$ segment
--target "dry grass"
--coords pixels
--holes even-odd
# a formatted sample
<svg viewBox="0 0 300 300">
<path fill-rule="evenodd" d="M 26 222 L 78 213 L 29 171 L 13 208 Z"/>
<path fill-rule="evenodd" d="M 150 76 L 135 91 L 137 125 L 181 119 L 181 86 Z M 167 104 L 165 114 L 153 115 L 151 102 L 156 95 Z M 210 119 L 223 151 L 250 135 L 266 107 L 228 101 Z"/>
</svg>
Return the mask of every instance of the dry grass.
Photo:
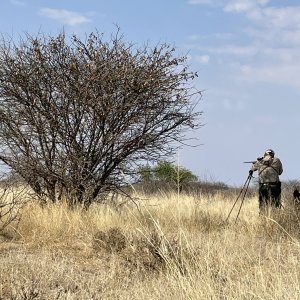
<svg viewBox="0 0 300 300">
<path fill-rule="evenodd" d="M 120 210 L 106 205 L 93 205 L 89 211 L 78 209 L 69 210 L 65 204 L 42 207 L 34 203 L 28 204 L 22 211 L 21 220 L 17 226 L 8 227 L 1 237 L 0 248 L 0 299 L 207 299 L 300 299 L 300 269 L 299 216 L 287 205 L 283 211 L 269 212 L 264 216 L 258 214 L 256 198 L 246 199 L 237 223 L 234 223 L 238 207 L 233 212 L 228 223 L 226 219 L 235 199 L 224 198 L 223 194 L 217 194 L 212 197 L 205 196 L 198 198 L 167 194 L 139 201 L 139 209 L 129 203 Z"/>
</svg>

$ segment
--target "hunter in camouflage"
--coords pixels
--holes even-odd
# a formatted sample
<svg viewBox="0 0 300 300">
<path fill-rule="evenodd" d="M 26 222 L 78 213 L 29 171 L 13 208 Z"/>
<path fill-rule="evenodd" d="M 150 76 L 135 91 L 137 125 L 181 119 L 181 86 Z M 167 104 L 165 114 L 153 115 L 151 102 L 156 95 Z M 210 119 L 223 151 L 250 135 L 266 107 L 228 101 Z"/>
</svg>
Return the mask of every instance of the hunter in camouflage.
<svg viewBox="0 0 300 300">
<path fill-rule="evenodd" d="M 271 149 L 265 150 L 265 152 L 263 157 L 257 159 L 257 161 L 253 163 L 251 168 L 249 171 L 249 175 L 252 176 L 253 172 L 258 171 L 259 181 L 259 206 L 260 210 L 268 206 L 272 206 L 277 208 L 281 208 L 281 183 L 279 179 L 279 175 L 281 175 L 283 171 L 282 164 L 279 158 L 275 157 L 275 152 Z"/>
</svg>

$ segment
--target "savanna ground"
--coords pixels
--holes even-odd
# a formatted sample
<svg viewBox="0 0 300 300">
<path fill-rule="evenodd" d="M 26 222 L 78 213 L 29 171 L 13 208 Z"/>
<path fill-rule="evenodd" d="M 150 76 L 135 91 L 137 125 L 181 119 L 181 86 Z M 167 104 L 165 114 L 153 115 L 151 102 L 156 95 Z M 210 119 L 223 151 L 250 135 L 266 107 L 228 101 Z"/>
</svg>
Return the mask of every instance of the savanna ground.
<svg viewBox="0 0 300 300">
<path fill-rule="evenodd" d="M 235 220 L 240 202 L 239 201 L 227 223 L 226 219 L 238 194 L 228 195 L 220 192 L 212 195 L 180 195 L 169 193 L 148 197 L 143 195 L 136 202 L 137 206 L 131 202 L 121 206 L 95 204 L 87 212 L 80 209 L 70 209 L 64 204 L 50 204 L 42 207 L 35 202 L 30 202 L 21 210 L 20 219 L 6 228 L 0 237 L 0 299 L 196 299 L 300 299 L 300 226 L 299 218 L 288 198 L 284 199 L 284 209 L 259 215 L 256 196 L 246 198 L 237 222 Z"/>
</svg>

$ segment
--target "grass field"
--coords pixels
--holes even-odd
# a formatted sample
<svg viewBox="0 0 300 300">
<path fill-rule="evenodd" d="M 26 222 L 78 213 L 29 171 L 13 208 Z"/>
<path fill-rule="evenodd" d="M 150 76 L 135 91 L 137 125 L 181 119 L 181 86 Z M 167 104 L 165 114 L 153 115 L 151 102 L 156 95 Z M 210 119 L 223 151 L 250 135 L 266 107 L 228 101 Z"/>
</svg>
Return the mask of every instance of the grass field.
<svg viewBox="0 0 300 300">
<path fill-rule="evenodd" d="M 28 203 L 21 211 L 21 219 L 5 229 L 0 238 L 0 299 L 197 299 L 300 299 L 300 227 L 299 216 L 290 205 L 285 204 L 285 209 L 259 215 L 256 197 L 246 199 L 236 224 L 237 206 L 227 223 L 226 219 L 236 197 L 225 196 L 220 193 L 213 196 L 204 195 L 192 196 L 165 194 L 148 198 L 142 195 L 137 206 L 130 202 L 120 207 L 96 204 L 87 211 L 77 209 L 69 210 L 65 204 L 49 205 L 42 207 L 35 203 Z"/>
</svg>

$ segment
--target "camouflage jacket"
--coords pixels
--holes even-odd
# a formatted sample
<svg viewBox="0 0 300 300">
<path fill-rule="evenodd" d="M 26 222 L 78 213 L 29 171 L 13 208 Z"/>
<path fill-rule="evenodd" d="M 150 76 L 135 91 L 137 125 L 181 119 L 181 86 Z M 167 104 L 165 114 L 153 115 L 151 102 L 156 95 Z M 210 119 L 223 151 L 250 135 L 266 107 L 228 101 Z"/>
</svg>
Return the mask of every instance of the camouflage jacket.
<svg viewBox="0 0 300 300">
<path fill-rule="evenodd" d="M 279 175 L 281 175 L 283 171 L 282 164 L 279 158 L 276 157 L 272 158 L 272 157 L 268 155 L 259 160 L 258 160 L 252 165 L 251 170 L 256 171 L 258 171 L 259 181 L 259 183 L 278 182 L 279 180 Z"/>
</svg>

